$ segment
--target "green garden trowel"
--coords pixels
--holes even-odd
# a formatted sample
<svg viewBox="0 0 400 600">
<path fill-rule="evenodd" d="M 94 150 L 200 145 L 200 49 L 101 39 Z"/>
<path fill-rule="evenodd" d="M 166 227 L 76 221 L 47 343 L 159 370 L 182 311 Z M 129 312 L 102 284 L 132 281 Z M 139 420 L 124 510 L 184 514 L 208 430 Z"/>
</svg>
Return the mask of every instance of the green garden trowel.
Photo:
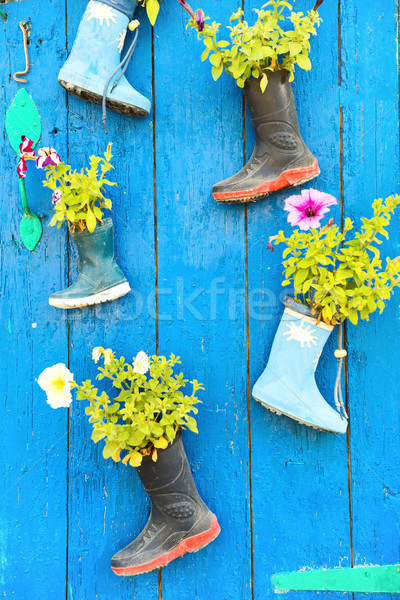
<svg viewBox="0 0 400 600">
<path fill-rule="evenodd" d="M 5 123 L 9 142 L 19 158 L 20 152 L 19 148 L 23 137 L 33 140 L 32 148 L 36 145 L 41 135 L 41 122 L 39 114 L 35 105 L 32 99 L 25 89 L 21 89 L 15 97 L 7 113 Z M 28 250 L 32 251 L 38 243 L 42 234 L 42 226 L 39 218 L 30 209 L 28 203 L 24 178 L 18 180 L 24 214 L 20 224 L 19 232 L 22 241 Z"/>
<path fill-rule="evenodd" d="M 352 568 L 342 568 L 322 570 L 315 570 L 281 573 L 277 574 L 272 577 L 272 583 L 277 591 L 328 591 L 362 593 L 372 594 L 377 593 L 400 594 L 400 564 L 385 566 L 359 566 Z"/>
</svg>

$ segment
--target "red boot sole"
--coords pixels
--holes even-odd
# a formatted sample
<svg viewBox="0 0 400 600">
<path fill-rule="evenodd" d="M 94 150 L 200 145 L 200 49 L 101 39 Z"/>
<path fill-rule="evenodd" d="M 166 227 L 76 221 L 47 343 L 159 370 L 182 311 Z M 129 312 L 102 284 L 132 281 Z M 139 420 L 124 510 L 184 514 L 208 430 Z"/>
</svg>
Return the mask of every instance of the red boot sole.
<svg viewBox="0 0 400 600">
<path fill-rule="evenodd" d="M 205 532 L 196 535 L 186 539 L 179 543 L 177 547 L 169 552 L 162 555 L 156 559 L 147 563 L 133 567 L 117 568 L 111 567 L 114 573 L 120 576 L 126 576 L 143 574 L 167 565 L 174 560 L 188 552 L 195 552 L 203 548 L 214 540 L 220 534 L 220 527 L 216 517 L 214 516 L 210 529 Z"/>
<path fill-rule="evenodd" d="M 212 193 L 215 200 L 222 202 L 245 202 L 255 200 L 283 188 L 302 184 L 318 176 L 320 172 L 317 159 L 316 158 L 310 167 L 290 170 L 284 172 L 279 177 L 272 181 L 267 182 L 258 187 L 247 190 L 232 192 Z"/>
</svg>

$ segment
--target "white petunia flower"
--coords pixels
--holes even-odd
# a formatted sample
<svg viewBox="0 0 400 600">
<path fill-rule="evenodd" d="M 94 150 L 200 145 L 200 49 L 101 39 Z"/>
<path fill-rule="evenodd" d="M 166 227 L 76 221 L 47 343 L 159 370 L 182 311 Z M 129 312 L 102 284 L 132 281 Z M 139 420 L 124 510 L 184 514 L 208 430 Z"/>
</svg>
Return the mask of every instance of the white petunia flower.
<svg viewBox="0 0 400 600">
<path fill-rule="evenodd" d="M 42 372 L 37 381 L 39 385 L 45 392 L 47 396 L 47 402 L 52 408 L 69 407 L 72 401 L 71 388 L 71 383 L 73 380 L 73 375 L 63 363 L 59 363 L 51 367 L 47 368 Z"/>
<path fill-rule="evenodd" d="M 102 347 L 95 347 L 92 352 L 92 360 L 97 364 L 101 356 L 103 349 Z"/>
<path fill-rule="evenodd" d="M 137 355 L 133 363 L 133 369 L 135 373 L 144 375 L 150 368 L 150 363 L 149 358 L 145 352 L 144 351 L 140 351 Z"/>
<path fill-rule="evenodd" d="M 109 348 L 104 351 L 104 363 L 105 365 L 109 365 L 114 357 L 113 351 Z"/>
</svg>

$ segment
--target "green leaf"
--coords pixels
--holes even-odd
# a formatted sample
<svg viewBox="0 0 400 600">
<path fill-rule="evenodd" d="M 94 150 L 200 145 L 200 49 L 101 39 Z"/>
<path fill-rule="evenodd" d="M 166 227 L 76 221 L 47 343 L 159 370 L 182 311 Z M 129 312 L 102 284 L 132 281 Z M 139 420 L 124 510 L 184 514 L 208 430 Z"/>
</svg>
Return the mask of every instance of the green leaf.
<svg viewBox="0 0 400 600">
<path fill-rule="evenodd" d="M 264 93 L 268 83 L 268 78 L 266 74 L 264 73 L 261 79 L 260 86 L 262 93 Z"/>
<path fill-rule="evenodd" d="M 297 55 L 302 51 L 303 47 L 301 43 L 297 42 L 289 42 L 289 45 L 288 43 L 290 55 L 292 57 Z"/>
<path fill-rule="evenodd" d="M 201 55 L 201 61 L 204 62 L 208 58 L 210 51 L 210 49 L 206 48 Z"/>
<path fill-rule="evenodd" d="M 295 275 L 294 278 L 294 286 L 295 288 L 299 287 L 302 282 L 305 281 L 308 276 L 309 272 L 309 269 L 299 269 Z"/>
<path fill-rule="evenodd" d="M 145 434 L 141 431 L 137 430 L 131 433 L 130 434 L 128 440 L 129 445 L 134 446 L 138 446 L 142 443 L 145 438 Z"/>
<path fill-rule="evenodd" d="M 39 219 L 36 215 L 31 214 L 29 215 L 25 214 L 22 218 L 20 225 L 19 231 L 21 239 L 24 244 L 29 251 L 34 250 L 40 239 L 42 234 L 42 227 L 41 223 Z"/>
<path fill-rule="evenodd" d="M 91 437 L 92 441 L 95 443 L 97 443 L 106 436 L 106 434 L 100 430 L 93 430 Z"/>
<path fill-rule="evenodd" d="M 106 459 L 110 458 L 112 454 L 117 451 L 120 447 L 120 446 L 119 442 L 111 442 L 107 441 L 106 444 L 103 449 L 103 457 Z"/>
<path fill-rule="evenodd" d="M 310 70 L 311 68 L 311 62 L 308 56 L 303 54 L 301 54 L 296 57 L 296 62 L 300 68 L 304 69 L 305 70 Z"/>
<path fill-rule="evenodd" d="M 209 59 L 211 64 L 215 67 L 217 68 L 220 66 L 222 59 L 221 55 L 219 54 L 212 54 Z"/>
<path fill-rule="evenodd" d="M 41 119 L 35 104 L 30 96 L 25 89 L 21 89 L 17 94 L 11 104 L 6 115 L 5 124 L 9 141 L 14 151 L 19 157 L 19 146 L 24 136 L 33 141 L 33 146 L 35 146 L 39 140 L 41 135 Z"/>
<path fill-rule="evenodd" d="M 213 66 L 212 69 L 212 76 L 215 82 L 216 81 L 217 81 L 221 75 L 223 70 L 223 65 L 222 63 L 217 67 Z"/>
<path fill-rule="evenodd" d="M 89 231 L 92 232 L 95 230 L 97 221 L 96 222 L 96 218 L 94 214 L 90 209 L 88 206 L 88 209 L 86 217 L 86 225 Z"/>
</svg>

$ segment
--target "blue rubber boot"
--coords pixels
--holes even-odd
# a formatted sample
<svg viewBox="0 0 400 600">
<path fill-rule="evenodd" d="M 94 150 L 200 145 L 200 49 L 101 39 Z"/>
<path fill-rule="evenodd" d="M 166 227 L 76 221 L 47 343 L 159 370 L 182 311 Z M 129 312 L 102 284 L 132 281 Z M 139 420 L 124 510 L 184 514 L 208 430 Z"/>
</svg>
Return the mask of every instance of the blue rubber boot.
<svg viewBox="0 0 400 600">
<path fill-rule="evenodd" d="M 317 367 L 319 358 L 333 328 L 322 322 L 318 325 L 309 308 L 296 302 L 287 295 L 284 301 L 285 309 L 272 346 L 267 366 L 262 374 L 253 387 L 252 394 L 253 398 L 269 409 L 278 414 L 283 414 L 303 424 L 320 430 L 343 434 L 347 431 L 347 420 L 343 417 L 326 402 L 318 390 L 315 380 L 314 374 Z"/>
<path fill-rule="evenodd" d="M 134 13 L 138 0 L 90 0 L 81 21 L 73 47 L 69 57 L 59 73 L 58 78 L 59 83 L 69 92 L 85 100 L 101 103 L 106 92 L 106 106 L 112 110 L 128 115 L 139 117 L 146 117 L 149 113 L 151 106 L 150 101 L 134 89 L 123 75 L 113 89 L 114 78 L 113 73 L 117 77 L 118 68 L 121 63 L 121 53 L 123 48 L 128 25 Z"/>
<path fill-rule="evenodd" d="M 78 251 L 80 263 L 80 271 L 75 282 L 65 290 L 52 294 L 49 299 L 49 305 L 65 309 L 82 307 L 114 300 L 126 294 L 131 290 L 129 284 L 115 260 L 114 249 L 114 230 L 111 218 L 106 218 L 92 233 L 87 230 L 82 231 L 76 231 L 71 234 Z"/>
</svg>

